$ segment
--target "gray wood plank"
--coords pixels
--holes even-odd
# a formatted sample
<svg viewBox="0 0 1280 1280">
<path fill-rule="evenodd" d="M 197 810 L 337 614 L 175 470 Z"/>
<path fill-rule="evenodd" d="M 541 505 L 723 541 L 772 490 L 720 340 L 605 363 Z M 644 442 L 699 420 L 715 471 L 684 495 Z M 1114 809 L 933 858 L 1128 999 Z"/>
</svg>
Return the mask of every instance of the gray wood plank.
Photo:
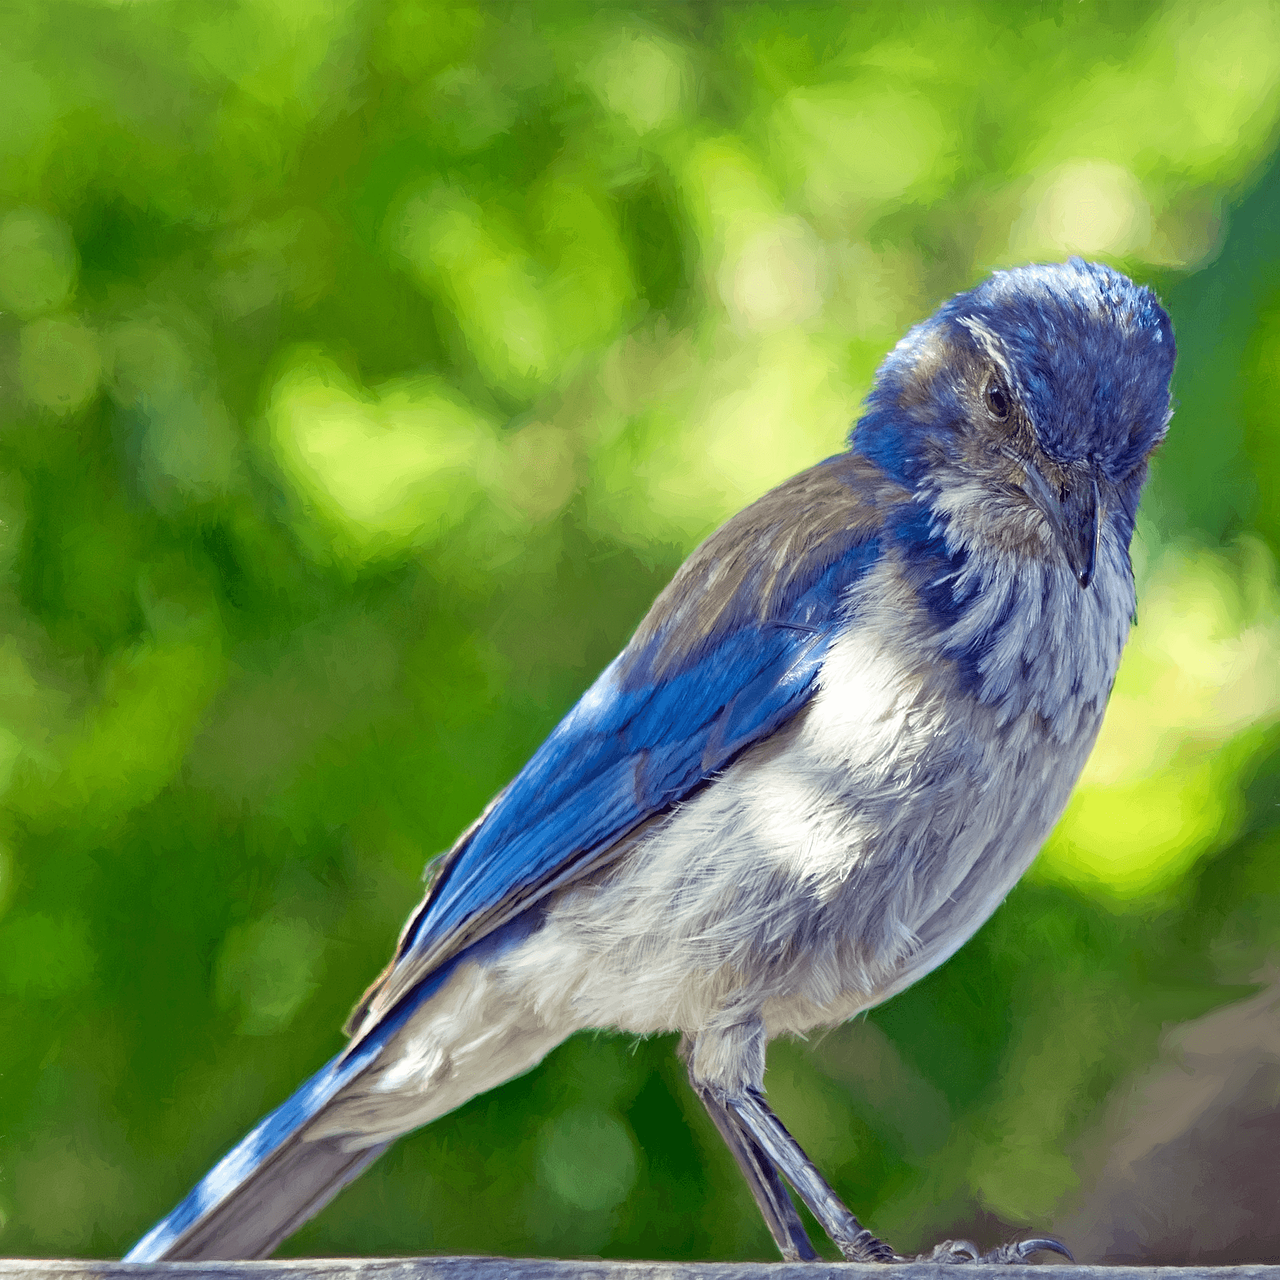
<svg viewBox="0 0 1280 1280">
<path fill-rule="evenodd" d="M 1054 1264 L 958 1268 L 925 1263 L 905 1263 L 892 1266 L 859 1264 L 758 1262 L 724 1263 L 524 1259 L 488 1257 L 338 1258 L 127 1264 L 115 1261 L 40 1259 L 0 1259 L 0 1280 L 248 1280 L 837 1280 L 937 1280 L 944 1274 L 951 1280 L 980 1273 L 992 1280 L 1054 1280 L 1280 1280 L 1280 1265 L 1253 1265 L 1229 1267 L 1162 1267 L 1058 1265 Z"/>
</svg>

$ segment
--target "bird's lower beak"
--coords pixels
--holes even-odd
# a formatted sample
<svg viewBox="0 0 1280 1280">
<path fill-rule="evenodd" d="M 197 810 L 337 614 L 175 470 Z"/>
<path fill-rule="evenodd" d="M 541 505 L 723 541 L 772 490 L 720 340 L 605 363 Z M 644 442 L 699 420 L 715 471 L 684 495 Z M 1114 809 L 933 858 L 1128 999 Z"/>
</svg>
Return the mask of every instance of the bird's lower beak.
<svg viewBox="0 0 1280 1280">
<path fill-rule="evenodd" d="M 1046 517 L 1073 573 L 1082 588 L 1089 586 L 1095 574 L 1101 529 L 1102 506 L 1096 477 L 1081 479 L 1060 496 L 1034 466 L 1026 466 L 1027 491 Z"/>
</svg>

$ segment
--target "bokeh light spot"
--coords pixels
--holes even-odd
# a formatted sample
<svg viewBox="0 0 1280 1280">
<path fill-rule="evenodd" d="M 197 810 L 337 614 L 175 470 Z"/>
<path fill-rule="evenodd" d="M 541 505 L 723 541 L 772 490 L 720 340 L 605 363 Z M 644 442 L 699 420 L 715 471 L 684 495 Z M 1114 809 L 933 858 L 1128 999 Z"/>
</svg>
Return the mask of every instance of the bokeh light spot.
<svg viewBox="0 0 1280 1280">
<path fill-rule="evenodd" d="M 9 310 L 24 318 L 60 309 L 69 301 L 76 287 L 78 266 L 74 244 L 65 224 L 36 209 L 25 208 L 12 211 L 0 219 L 0 309 Z"/>
<path fill-rule="evenodd" d="M 30 402 L 57 415 L 69 415 L 87 403 L 98 387 L 101 365 L 96 335 L 82 324 L 71 320 L 44 317 L 25 325 L 20 336 L 20 373 L 24 392 Z"/>
<path fill-rule="evenodd" d="M 548 1122 L 539 1137 L 539 1170 L 543 1184 L 566 1204 L 586 1212 L 613 1208 L 625 1199 L 635 1183 L 637 1168 L 635 1143 L 627 1125 L 617 1116 L 604 1111 L 584 1107 L 567 1110 Z"/>
</svg>

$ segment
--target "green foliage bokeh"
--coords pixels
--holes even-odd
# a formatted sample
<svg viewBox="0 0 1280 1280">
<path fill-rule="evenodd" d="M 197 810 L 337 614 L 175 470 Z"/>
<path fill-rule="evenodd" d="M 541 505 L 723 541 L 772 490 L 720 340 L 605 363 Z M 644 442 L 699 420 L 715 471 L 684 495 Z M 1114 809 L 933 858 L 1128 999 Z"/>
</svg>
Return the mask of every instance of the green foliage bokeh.
<svg viewBox="0 0 1280 1280">
<path fill-rule="evenodd" d="M 0 1243 L 5 1254 L 117 1255 L 239 1135 L 341 1046 L 340 1022 L 391 949 L 428 857 L 450 844 L 624 642 L 658 589 L 699 537 L 775 482 L 838 448 L 879 359 L 908 325 L 995 266 L 1076 252 L 1114 262 L 1160 290 L 1179 333 L 1178 413 L 1148 494 L 1137 544 L 1141 619 L 1097 757 L 1037 868 L 974 941 L 927 981 L 855 1025 L 771 1050 L 769 1087 L 779 1111 L 861 1216 L 904 1249 L 946 1232 L 1045 1227 L 1080 1188 L 1108 1096 L 1155 1055 L 1161 1030 L 1249 992 L 1280 944 L 1280 620 L 1273 555 L 1280 549 L 1280 167 L 1280 12 L 1272 2 L 966 5 L 427 3 L 422 0 L 159 0 L 130 4 L 24 0 L 6 10 L 0 82 Z M 285 1248 L 290 1253 L 496 1252 L 666 1257 L 770 1257 L 771 1244 L 729 1157 L 686 1089 L 670 1038 L 637 1043 L 602 1034 L 575 1038 L 534 1071 L 402 1142 Z"/>
</svg>

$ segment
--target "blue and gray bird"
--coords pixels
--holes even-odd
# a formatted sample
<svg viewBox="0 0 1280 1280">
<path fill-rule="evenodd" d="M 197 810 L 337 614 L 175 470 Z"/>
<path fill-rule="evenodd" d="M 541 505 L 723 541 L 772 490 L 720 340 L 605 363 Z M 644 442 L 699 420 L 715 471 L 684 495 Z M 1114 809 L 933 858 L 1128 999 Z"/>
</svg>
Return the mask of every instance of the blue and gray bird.
<svg viewBox="0 0 1280 1280">
<path fill-rule="evenodd" d="M 898 993 L 947 959 L 991 914 L 1028 866 L 1062 810 L 1097 735 L 1136 604 L 1129 548 L 1149 458 L 1166 433 L 1175 347 L 1170 321 L 1153 294 L 1108 267 L 1074 261 L 999 272 L 912 330 L 885 359 L 846 450 L 777 487 L 708 537 L 672 579 L 625 648 L 442 861 L 385 971 L 352 1014 L 349 1046 L 256 1127 L 127 1256 L 132 1260 L 264 1257 L 401 1135 L 528 1069 L 582 1028 L 681 1033 L 690 1081 L 735 1157 L 783 1256 L 815 1258 L 786 1184 L 849 1260 L 894 1261 L 899 1255 L 858 1223 L 769 1107 L 763 1087 L 769 1040 L 842 1022 Z M 981 1257 L 1010 1263 L 1056 1241 L 1004 1245 Z M 946 1242 L 932 1256 L 961 1262 L 980 1256 L 968 1242 Z"/>
</svg>

